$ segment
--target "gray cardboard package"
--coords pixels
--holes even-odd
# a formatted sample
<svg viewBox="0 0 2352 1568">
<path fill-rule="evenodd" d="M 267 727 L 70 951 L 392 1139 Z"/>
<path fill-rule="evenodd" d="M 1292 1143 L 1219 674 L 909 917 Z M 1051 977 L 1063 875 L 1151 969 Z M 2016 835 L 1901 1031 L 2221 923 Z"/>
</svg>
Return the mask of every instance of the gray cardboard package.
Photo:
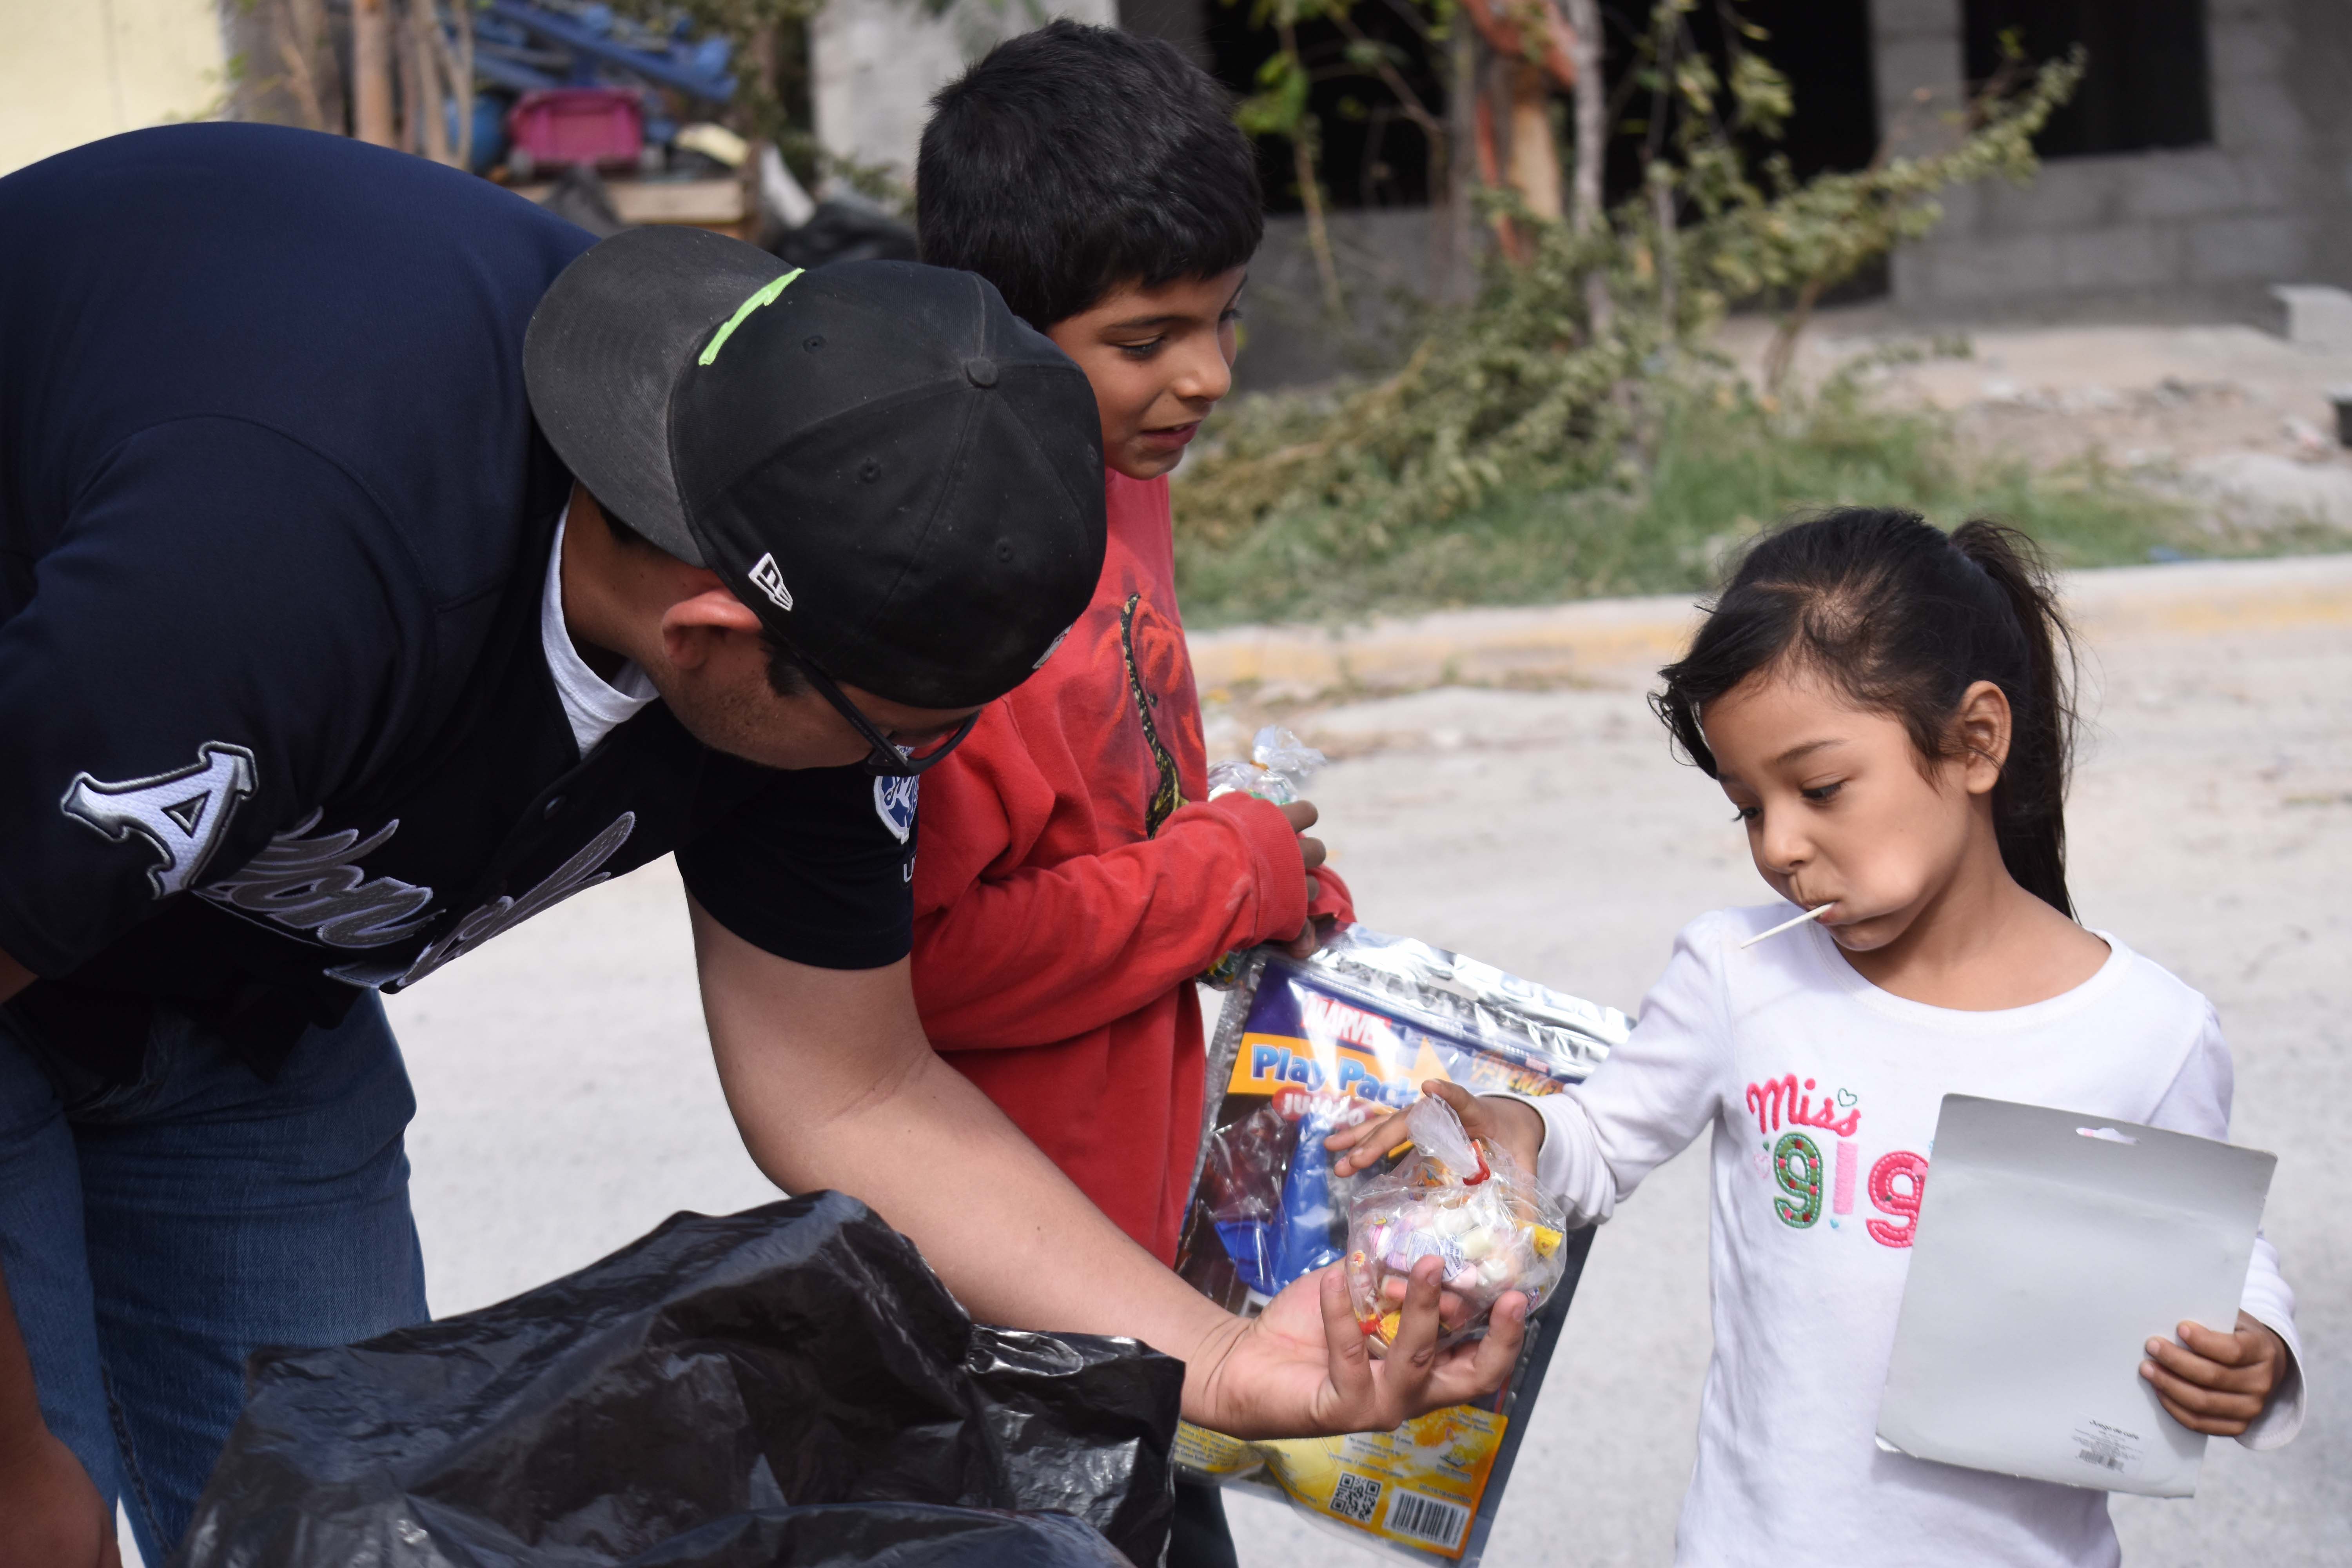
<svg viewBox="0 0 2352 1568">
<path fill-rule="evenodd" d="M 2207 1439 L 2171 1419 L 2137 1370 L 2150 1336 L 2171 1337 L 2183 1320 L 2227 1330 L 2233 1325 L 2276 1156 L 2205 1139 L 2068 1111 L 1951 1094 L 1943 1101 L 1877 1426 L 1881 1446 L 1920 1458 L 2080 1487 L 2164 1497 L 2193 1496 Z"/>
</svg>

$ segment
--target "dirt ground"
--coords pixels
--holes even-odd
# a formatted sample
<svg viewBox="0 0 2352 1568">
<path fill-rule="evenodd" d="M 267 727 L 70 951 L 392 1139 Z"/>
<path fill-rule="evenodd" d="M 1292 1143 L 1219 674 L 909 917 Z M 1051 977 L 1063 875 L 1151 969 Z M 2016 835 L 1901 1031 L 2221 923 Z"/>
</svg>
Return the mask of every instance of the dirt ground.
<svg viewBox="0 0 2352 1568">
<path fill-rule="evenodd" d="M 2352 1174 L 2336 1111 L 2352 1101 L 2352 1026 L 2346 1022 L 2344 878 L 2352 845 L 2352 558 L 2109 572 L 2084 579 L 2095 723 L 2074 804 L 2075 886 L 2090 923 L 2112 928 L 2215 998 L 2238 1056 L 2238 1139 L 2281 1154 L 2267 1223 L 2298 1292 L 2315 1398 L 2310 1426 L 2286 1451 L 2261 1457 L 2217 1445 L 2195 1502 L 2116 1504 L 2129 1562 L 2150 1566 L 2255 1560 L 2278 1568 L 2352 1561 L 2352 1426 L 2340 1394 L 2352 1380 L 2352 1224 L 2334 1200 Z M 475 1308 L 583 1265 L 680 1209 L 732 1212 L 774 1195 L 740 1150 L 702 1036 L 678 882 L 666 860 L 541 916 L 391 1004 L 423 1106 L 410 1139 L 417 1209 L 437 1312 Z M 1672 762 L 1641 699 L 1654 658 L 1622 637 L 1625 651 L 1543 691 L 1444 688 L 1292 712 L 1307 729 L 1351 750 L 1318 787 L 1331 844 L 1372 924 L 1448 944 L 1566 989 L 1631 1008 L 1663 962 L 1674 930 L 1700 910 L 1766 897 L 1713 787 Z M 1704 1161 L 1696 1150 L 1658 1171 L 1599 1238 L 1487 1560 L 1514 1568 L 1667 1563 L 1708 1348 Z M 1303 1568 L 1370 1561 L 1271 1505 L 1243 1499 L 1233 1513 L 1247 1568 Z M 1567 620 L 1672 623 L 1687 606 L 1666 603 L 1570 607 Z M 1448 620 L 1459 641 L 1493 616 L 1517 626 L 1534 612 L 1478 612 Z"/>
<path fill-rule="evenodd" d="M 1842 365 L 1862 364 L 1863 378 L 1893 402 L 1945 410 L 1966 439 L 1980 450 L 2023 458 L 2044 469 L 2092 462 L 2111 466 L 2214 513 L 2218 522 L 2256 528 L 2301 521 L 2352 530 L 2352 452 L 2340 442 L 2331 390 L 2352 397 L 2352 349 L 2299 344 L 2244 324 L 2025 327 L 1936 333 L 1894 324 L 1875 307 L 1823 312 L 1801 342 L 1794 374 L 1814 383 Z M 1770 326 L 1759 319 L 1741 318 L 1725 327 L 1722 347 L 1754 374 Z"/>
</svg>

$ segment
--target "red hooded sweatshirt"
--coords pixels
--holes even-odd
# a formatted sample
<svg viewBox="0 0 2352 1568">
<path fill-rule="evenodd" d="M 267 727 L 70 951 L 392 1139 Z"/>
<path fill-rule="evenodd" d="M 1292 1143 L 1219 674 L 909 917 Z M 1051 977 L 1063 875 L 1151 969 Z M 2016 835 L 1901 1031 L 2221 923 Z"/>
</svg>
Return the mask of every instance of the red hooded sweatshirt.
<svg viewBox="0 0 2352 1568">
<path fill-rule="evenodd" d="M 1168 480 L 1140 481 L 1108 473 L 1108 554 L 1097 594 L 1059 649 L 1023 687 L 988 708 L 962 746 L 921 779 L 911 977 L 923 1024 L 936 1049 L 982 1089 L 1129 1237 L 1172 1263 L 1202 1128 L 1205 1051 L 1193 979 L 1231 949 L 1296 936 L 1309 915 L 1296 835 L 1276 805 L 1241 795 L 1202 804 L 1206 766 L 1197 693 L 1176 604 Z M 1352 919 L 1345 885 L 1321 871 L 1314 912 Z"/>
</svg>

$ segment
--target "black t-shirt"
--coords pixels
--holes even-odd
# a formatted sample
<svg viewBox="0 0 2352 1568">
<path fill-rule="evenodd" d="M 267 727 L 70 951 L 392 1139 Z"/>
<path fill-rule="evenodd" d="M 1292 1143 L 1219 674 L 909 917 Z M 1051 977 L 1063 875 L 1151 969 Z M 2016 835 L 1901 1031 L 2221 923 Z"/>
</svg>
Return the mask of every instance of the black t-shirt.
<svg viewBox="0 0 2352 1568">
<path fill-rule="evenodd" d="M 133 1068 L 148 1005 L 163 997 L 213 1021 L 268 1071 L 305 1026 L 339 1017 L 363 985 L 398 989 L 580 889 L 677 849 L 689 889 L 727 927 L 770 952 L 827 968 L 879 967 L 909 949 L 913 791 L 856 768 L 778 773 L 700 747 L 656 701 L 580 757 L 541 645 L 540 621 L 549 547 L 572 481 L 531 422 L 520 372 L 524 328 L 544 289 L 591 238 L 519 196 L 425 161 L 330 136 L 260 126 L 201 125 L 134 132 L 76 150 L 0 180 L 0 947 L 43 977 L 15 1004 L 22 1016 L 109 1077 Z"/>
</svg>

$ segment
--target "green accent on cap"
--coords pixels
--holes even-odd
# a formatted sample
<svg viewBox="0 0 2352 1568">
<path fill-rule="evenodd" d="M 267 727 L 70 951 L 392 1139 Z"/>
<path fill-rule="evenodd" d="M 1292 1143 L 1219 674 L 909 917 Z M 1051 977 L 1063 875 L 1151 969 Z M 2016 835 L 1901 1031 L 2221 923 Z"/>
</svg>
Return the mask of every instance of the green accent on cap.
<svg viewBox="0 0 2352 1568">
<path fill-rule="evenodd" d="M 698 365 L 705 367 L 712 364 L 725 343 L 740 324 L 756 310 L 772 301 L 788 286 L 803 274 L 803 269 L 795 268 L 765 285 L 746 300 L 719 329 L 698 357 Z"/>
</svg>

